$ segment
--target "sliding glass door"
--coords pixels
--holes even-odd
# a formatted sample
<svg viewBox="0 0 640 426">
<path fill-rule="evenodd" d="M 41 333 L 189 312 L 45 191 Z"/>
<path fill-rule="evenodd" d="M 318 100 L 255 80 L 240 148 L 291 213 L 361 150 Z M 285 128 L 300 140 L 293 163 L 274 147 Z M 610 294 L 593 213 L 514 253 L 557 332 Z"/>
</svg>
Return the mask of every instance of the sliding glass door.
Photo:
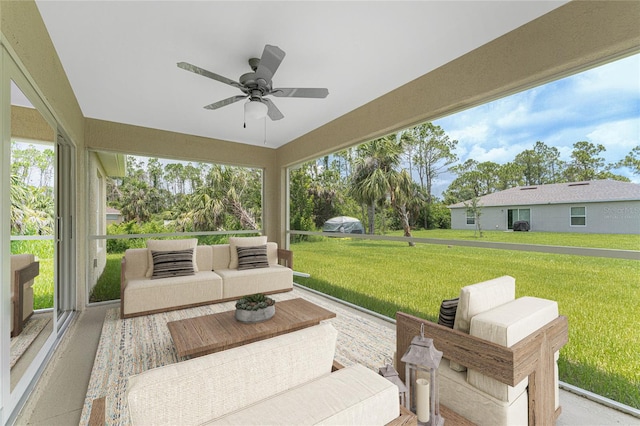
<svg viewBox="0 0 640 426">
<path fill-rule="evenodd" d="M 2 147 L 1 165 L 2 175 L 2 201 L 0 217 L 5 226 L 0 227 L 1 274 L 2 328 L 0 333 L 2 353 L 0 357 L 2 423 L 9 421 L 16 408 L 29 392 L 56 340 L 75 303 L 75 236 L 73 214 L 75 210 L 75 148 L 62 134 L 54 118 L 30 82 L 21 72 L 4 49 L 2 55 Z M 25 283 L 19 281 L 26 276 Z"/>
<path fill-rule="evenodd" d="M 68 315 L 73 309 L 75 305 L 75 273 L 76 267 L 75 244 L 75 219 L 74 215 L 75 209 L 75 171 L 75 149 L 62 135 L 58 135 L 56 158 L 57 162 L 57 185 L 56 192 L 58 196 L 56 206 L 57 218 L 56 250 L 57 254 L 55 304 L 58 328 L 59 330 Z"/>
</svg>

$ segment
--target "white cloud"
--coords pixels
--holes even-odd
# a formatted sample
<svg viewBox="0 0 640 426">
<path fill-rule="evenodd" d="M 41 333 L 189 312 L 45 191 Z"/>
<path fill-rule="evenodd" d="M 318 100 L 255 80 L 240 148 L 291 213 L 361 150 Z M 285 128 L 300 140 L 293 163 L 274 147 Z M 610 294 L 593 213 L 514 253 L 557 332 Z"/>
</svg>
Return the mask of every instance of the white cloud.
<svg viewBox="0 0 640 426">
<path fill-rule="evenodd" d="M 574 92 L 586 95 L 591 95 L 595 93 L 609 93 L 613 91 L 619 91 L 640 93 L 640 55 L 634 55 L 584 72 L 575 76 L 573 80 L 575 84 Z"/>
<path fill-rule="evenodd" d="M 478 142 L 486 141 L 490 132 L 490 126 L 485 122 L 478 122 L 462 128 L 454 129 L 447 131 L 447 133 L 451 139 L 458 140 L 460 145 L 471 145 Z"/>
<path fill-rule="evenodd" d="M 631 119 L 605 123 L 595 127 L 587 136 L 593 143 L 601 144 L 607 147 L 607 150 L 621 150 L 626 151 L 625 154 L 640 143 L 640 117 Z"/>
<path fill-rule="evenodd" d="M 538 140 L 558 149 L 562 160 L 569 162 L 574 143 L 582 140 L 606 146 L 606 151 L 602 155 L 607 163 L 613 163 L 624 157 L 632 148 L 640 143 L 640 54 L 630 57 L 562 79 L 437 120 L 434 124 L 441 126 L 449 137 L 459 141 L 456 151 L 461 163 L 471 158 L 480 162 L 491 161 L 501 164 L 511 161 L 522 151 L 532 148 Z M 442 180 L 453 180 L 454 175 L 442 175 Z M 622 174 L 622 170 L 615 171 Z"/>
</svg>

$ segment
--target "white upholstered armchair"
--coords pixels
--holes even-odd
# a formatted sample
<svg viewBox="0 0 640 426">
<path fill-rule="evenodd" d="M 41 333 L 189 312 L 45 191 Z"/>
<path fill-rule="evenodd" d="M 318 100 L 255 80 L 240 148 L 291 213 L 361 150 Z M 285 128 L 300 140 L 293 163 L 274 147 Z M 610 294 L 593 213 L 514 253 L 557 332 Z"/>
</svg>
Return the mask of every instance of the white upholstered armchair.
<svg viewBox="0 0 640 426">
<path fill-rule="evenodd" d="M 515 278 L 505 276 L 462 288 L 460 295 L 453 329 L 400 312 L 397 313 L 397 354 L 403 354 L 424 323 L 424 335 L 433 339 L 434 346 L 444 353 L 438 372 L 441 404 L 479 425 L 554 425 L 561 411 L 558 399 L 558 383 L 557 368 L 558 350 L 568 342 L 568 325 L 566 317 L 558 315 L 557 302 L 533 297 L 515 298 Z M 404 364 L 398 361 L 398 370 L 404 380 Z"/>
</svg>

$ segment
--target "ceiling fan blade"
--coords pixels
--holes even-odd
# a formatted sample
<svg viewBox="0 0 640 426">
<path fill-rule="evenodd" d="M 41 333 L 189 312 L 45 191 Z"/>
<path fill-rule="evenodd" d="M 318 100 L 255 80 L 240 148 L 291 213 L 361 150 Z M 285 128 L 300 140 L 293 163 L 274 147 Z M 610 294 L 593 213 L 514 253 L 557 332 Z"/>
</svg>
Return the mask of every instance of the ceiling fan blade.
<svg viewBox="0 0 640 426">
<path fill-rule="evenodd" d="M 228 105 L 244 99 L 248 97 L 248 95 L 237 95 L 208 105 L 204 107 L 205 109 L 214 110 Z"/>
<path fill-rule="evenodd" d="M 328 94 L 328 89 L 324 88 L 277 88 L 272 90 L 269 94 L 278 97 L 286 97 L 309 98 L 326 98 Z"/>
<path fill-rule="evenodd" d="M 259 64 L 255 72 L 256 74 L 256 78 L 260 78 L 265 80 L 265 82 L 269 83 L 285 56 L 285 52 L 276 46 L 269 45 L 265 45 Z"/>
<path fill-rule="evenodd" d="M 272 101 L 266 98 L 262 98 L 262 102 L 266 104 L 268 108 L 268 110 L 267 114 L 271 120 L 275 121 L 284 118 L 284 116 L 281 112 L 275 105 Z"/>
<path fill-rule="evenodd" d="M 241 84 L 237 82 L 209 71 L 194 65 L 184 62 L 180 62 L 176 65 L 182 69 L 201 75 L 218 81 L 232 86 L 237 88 L 242 89 Z"/>
</svg>

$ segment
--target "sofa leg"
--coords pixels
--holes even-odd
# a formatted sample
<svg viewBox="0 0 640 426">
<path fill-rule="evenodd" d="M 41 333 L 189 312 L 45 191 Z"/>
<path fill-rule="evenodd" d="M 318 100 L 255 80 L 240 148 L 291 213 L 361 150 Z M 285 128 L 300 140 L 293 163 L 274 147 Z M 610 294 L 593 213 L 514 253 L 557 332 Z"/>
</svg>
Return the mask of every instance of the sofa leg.
<svg viewBox="0 0 640 426">
<path fill-rule="evenodd" d="M 106 397 L 102 397 L 93 400 L 92 405 L 88 426 L 104 426 L 106 419 Z"/>
</svg>

